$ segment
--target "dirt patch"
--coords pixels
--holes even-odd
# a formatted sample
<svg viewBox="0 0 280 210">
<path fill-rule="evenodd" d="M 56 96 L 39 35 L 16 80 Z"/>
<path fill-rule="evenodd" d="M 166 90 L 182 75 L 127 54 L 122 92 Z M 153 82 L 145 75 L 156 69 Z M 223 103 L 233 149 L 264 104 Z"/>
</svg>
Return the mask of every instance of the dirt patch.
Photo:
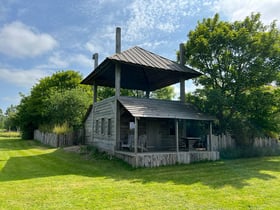
<svg viewBox="0 0 280 210">
<path fill-rule="evenodd" d="M 78 145 L 74 146 L 64 147 L 63 150 L 67 152 L 71 152 L 80 153 L 81 149 L 82 148 Z"/>
</svg>

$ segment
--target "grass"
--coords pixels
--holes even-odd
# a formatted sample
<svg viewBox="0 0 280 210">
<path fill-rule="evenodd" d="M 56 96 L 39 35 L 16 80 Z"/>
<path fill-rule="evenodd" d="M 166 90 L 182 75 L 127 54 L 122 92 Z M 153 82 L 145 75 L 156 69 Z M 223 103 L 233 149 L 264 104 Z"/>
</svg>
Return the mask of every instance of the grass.
<svg viewBox="0 0 280 210">
<path fill-rule="evenodd" d="M 11 138 L 20 137 L 20 132 L 12 131 L 10 131 L 0 130 L 0 137 Z"/>
<path fill-rule="evenodd" d="M 182 165 L 149 169 L 133 169 L 121 161 L 98 158 L 87 159 L 79 154 L 67 152 L 61 149 L 46 147 L 34 141 L 25 141 L 15 138 L 0 138 L 0 209 L 134 209 L 280 209 L 280 157 L 267 157 L 200 163 L 189 165 Z"/>
</svg>

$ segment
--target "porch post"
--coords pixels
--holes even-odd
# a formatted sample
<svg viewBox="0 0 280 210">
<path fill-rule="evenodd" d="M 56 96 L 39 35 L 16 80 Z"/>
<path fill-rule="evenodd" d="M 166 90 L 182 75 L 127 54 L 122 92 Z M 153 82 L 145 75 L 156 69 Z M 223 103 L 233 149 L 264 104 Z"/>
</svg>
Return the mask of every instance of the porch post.
<svg viewBox="0 0 280 210">
<path fill-rule="evenodd" d="M 137 117 L 135 117 L 135 121 L 134 136 L 134 145 L 135 161 L 135 167 L 139 166 L 138 165 L 137 149 L 138 147 L 137 142 L 138 144 L 138 121 Z"/>
<path fill-rule="evenodd" d="M 180 101 L 183 103 L 185 103 L 185 79 L 181 78 L 183 79 L 180 79 Z M 184 45 L 182 42 L 179 46 L 180 50 L 180 65 L 183 66 L 185 65 L 184 60 Z"/>
<path fill-rule="evenodd" d="M 209 128 L 209 151 L 212 151 L 212 121 L 210 121 Z"/>
<path fill-rule="evenodd" d="M 120 140 L 120 107 L 118 101 L 118 100 L 120 96 L 121 77 L 121 66 L 118 62 L 116 65 L 115 63 L 115 139 L 115 150 L 117 146 L 118 147 Z M 116 53 L 120 53 L 121 51 L 121 30 L 118 26 L 116 29 Z"/>
<path fill-rule="evenodd" d="M 97 101 L 97 89 L 98 87 L 95 83 L 94 81 L 93 92 L 94 96 L 93 103 L 96 103 Z"/>
<path fill-rule="evenodd" d="M 120 91 L 121 75 L 121 68 L 120 64 L 116 64 L 115 67 L 115 95 L 117 99 L 118 99 L 120 95 Z M 121 53 L 121 28 L 117 27 L 116 30 L 116 54 Z"/>
<path fill-rule="evenodd" d="M 97 102 L 97 85 L 94 80 L 93 89 L 93 95 L 94 93 L 93 103 Z M 95 70 L 98 66 L 98 53 L 94 53 L 96 54 L 93 54 L 92 58 L 94 61 L 94 68 Z"/>
<path fill-rule="evenodd" d="M 180 160 L 179 153 L 179 132 L 178 119 L 176 119 L 175 122 L 175 127 L 176 141 L 176 149 L 177 157 L 177 161 L 180 162 L 179 158 Z"/>
</svg>

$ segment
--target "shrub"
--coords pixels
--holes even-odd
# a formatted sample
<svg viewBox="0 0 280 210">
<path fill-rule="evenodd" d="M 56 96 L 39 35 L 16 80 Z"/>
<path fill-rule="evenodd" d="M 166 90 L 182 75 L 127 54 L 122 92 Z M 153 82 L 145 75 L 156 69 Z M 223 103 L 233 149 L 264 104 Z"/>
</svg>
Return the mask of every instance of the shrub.
<svg viewBox="0 0 280 210">
<path fill-rule="evenodd" d="M 54 126 L 54 128 L 52 130 L 53 133 L 58 134 L 65 134 L 69 133 L 73 131 L 73 128 L 69 126 L 70 125 L 66 122 L 60 125 L 60 124 Z"/>
</svg>

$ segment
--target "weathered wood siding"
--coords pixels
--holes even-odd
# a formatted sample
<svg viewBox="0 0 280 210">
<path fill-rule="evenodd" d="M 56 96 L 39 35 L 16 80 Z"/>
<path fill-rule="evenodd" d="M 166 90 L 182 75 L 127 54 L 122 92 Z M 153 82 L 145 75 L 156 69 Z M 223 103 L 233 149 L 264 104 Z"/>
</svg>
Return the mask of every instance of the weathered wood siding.
<svg viewBox="0 0 280 210">
<path fill-rule="evenodd" d="M 74 133 L 74 132 L 66 134 L 61 134 L 59 135 L 54 133 L 42 132 L 38 130 L 35 130 L 34 133 L 34 139 L 39 141 L 44 144 L 47 145 L 54 147 L 59 147 L 70 146 L 74 144 L 75 141 L 76 143 L 78 137 L 78 133 Z"/>
<path fill-rule="evenodd" d="M 135 167 L 156 167 L 170 165 L 174 165 L 178 163 L 183 164 L 189 164 L 195 162 L 206 160 L 210 161 L 214 161 L 219 160 L 219 152 L 215 151 L 201 151 L 179 152 L 178 154 L 175 152 L 166 152 L 144 153 L 138 153 L 136 156 L 134 153 L 122 152 L 119 151 L 114 154 L 118 157 L 131 165 Z"/>
<path fill-rule="evenodd" d="M 224 134 L 219 136 L 212 135 L 211 142 L 211 150 L 219 151 L 223 149 L 231 148 L 235 148 L 236 146 L 236 141 L 229 134 L 225 135 Z M 260 147 L 269 147 L 271 148 L 280 147 L 280 144 L 278 140 L 277 139 L 269 138 L 255 138 L 252 146 L 257 148 Z"/>
<path fill-rule="evenodd" d="M 93 130 L 94 132 L 93 127 L 93 106 L 92 108 L 89 115 L 88 116 L 84 123 L 85 135 L 85 143 L 87 143 L 91 141 L 93 137 Z"/>
<path fill-rule="evenodd" d="M 87 140 L 87 144 L 93 145 L 95 146 L 102 151 L 105 151 L 111 154 L 113 154 L 115 149 L 116 143 L 115 134 L 116 136 L 115 123 L 115 97 L 111 97 L 96 103 L 93 106 L 92 119 L 93 123 L 92 130 L 92 136 L 91 138 Z"/>
</svg>

